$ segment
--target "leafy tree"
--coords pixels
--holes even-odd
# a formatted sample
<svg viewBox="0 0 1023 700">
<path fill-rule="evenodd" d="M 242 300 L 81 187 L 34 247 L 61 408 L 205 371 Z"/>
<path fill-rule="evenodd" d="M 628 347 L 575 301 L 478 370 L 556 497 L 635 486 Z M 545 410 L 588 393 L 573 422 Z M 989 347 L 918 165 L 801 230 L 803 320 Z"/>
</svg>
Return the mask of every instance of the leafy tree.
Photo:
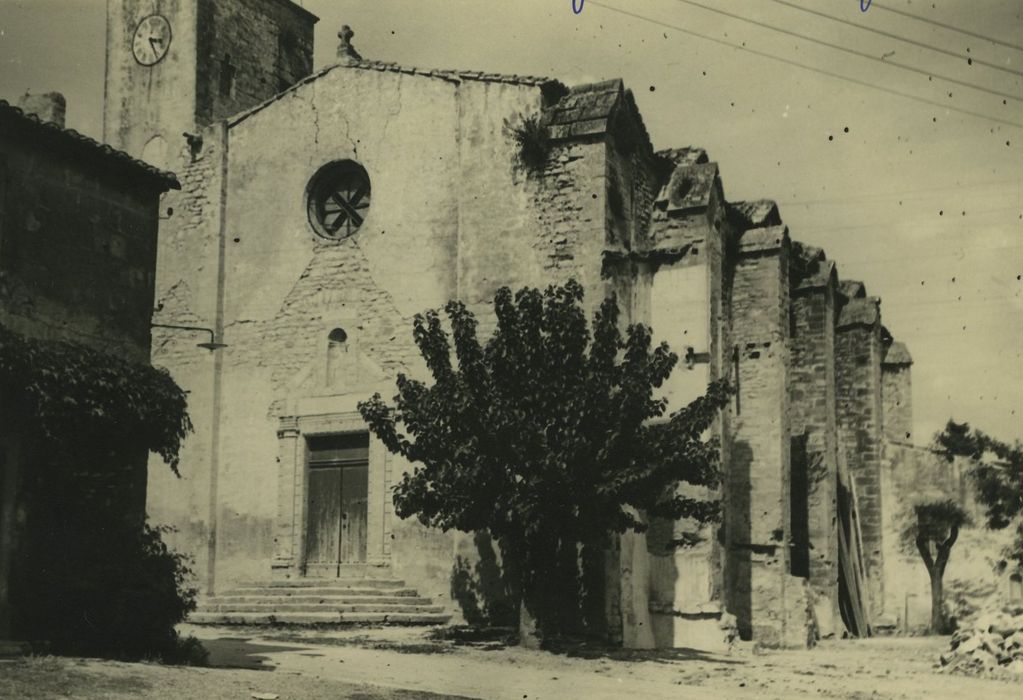
<svg viewBox="0 0 1023 700">
<path fill-rule="evenodd" d="M 52 651 L 131 658 L 152 657 L 168 661 L 202 661 L 204 651 L 195 639 L 180 639 L 173 628 L 195 607 L 195 590 L 187 585 L 191 574 L 185 557 L 171 551 L 162 541 L 163 530 L 145 525 L 143 509 L 147 452 L 159 454 L 177 475 L 181 443 L 193 429 L 187 412 L 187 396 L 166 371 L 106 354 L 74 342 L 31 339 L 0 325 L 0 424 L 19 437 L 22 459 L 18 472 L 19 532 L 11 583 L 18 605 L 13 614 L 13 631 L 24 639 L 49 641 Z"/>
<path fill-rule="evenodd" d="M 964 456 L 979 460 L 984 450 L 983 442 L 975 431 L 971 431 L 969 423 L 957 423 L 950 418 L 943 431 L 936 434 L 934 439 L 936 447 L 945 454 L 946 458 L 950 461 L 956 456 Z"/>
<path fill-rule="evenodd" d="M 942 447 L 948 460 L 958 455 L 979 459 L 984 453 L 991 452 L 996 460 L 981 462 L 971 473 L 977 488 L 977 498 L 986 508 L 985 514 L 988 526 L 994 529 L 1003 529 L 1016 523 L 1016 537 L 1007 555 L 1023 568 L 1023 509 L 1023 443 L 1010 444 L 992 437 L 979 430 L 970 430 L 968 423 L 957 424 L 950 420 L 943 432 L 936 435 L 936 443 Z"/>
<path fill-rule="evenodd" d="M 393 408 L 377 395 L 358 406 L 370 428 L 388 449 L 414 464 L 395 486 L 393 496 L 397 514 L 443 530 L 487 531 L 499 542 L 518 577 L 525 644 L 534 641 L 528 633 L 534 620 L 542 637 L 571 630 L 568 612 L 579 599 L 578 551 L 607 547 L 614 533 L 646 530 L 645 517 L 692 518 L 702 523 L 717 517 L 717 502 L 680 494 L 680 482 L 712 488 L 718 484 L 718 445 L 716 439 L 702 439 L 731 392 L 723 381 L 712 384 L 705 395 L 665 418 L 667 402 L 653 394 L 669 376 L 678 359 L 664 343 L 652 348 L 650 328 L 631 324 L 622 336 L 616 299 L 606 298 L 593 318 L 591 336 L 582 307 L 583 288 L 572 280 L 562 287 L 498 291 L 494 300 L 497 328 L 484 346 L 477 339 L 477 321 L 461 302 L 451 301 L 444 308 L 452 330 L 449 337 L 436 310 L 414 317 L 414 338 L 433 378 L 432 385 L 400 375 Z"/>
<path fill-rule="evenodd" d="M 930 579 L 932 609 L 930 631 L 940 635 L 946 631 L 946 622 L 944 614 L 943 577 L 952 548 L 958 537 L 960 528 L 970 523 L 969 516 L 958 503 L 949 499 L 921 502 L 914 506 L 906 528 L 903 533 L 903 542 L 913 544 L 924 561 Z"/>
</svg>

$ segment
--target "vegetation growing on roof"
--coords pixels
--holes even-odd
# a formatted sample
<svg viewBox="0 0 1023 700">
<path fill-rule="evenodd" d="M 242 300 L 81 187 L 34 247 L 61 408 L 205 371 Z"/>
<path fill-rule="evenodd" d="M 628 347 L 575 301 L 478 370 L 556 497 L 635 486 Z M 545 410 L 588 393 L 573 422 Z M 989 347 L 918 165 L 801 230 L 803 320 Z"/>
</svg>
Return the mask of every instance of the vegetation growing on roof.
<svg viewBox="0 0 1023 700">
<path fill-rule="evenodd" d="M 515 120 L 505 120 L 505 131 L 516 144 L 518 148 L 517 156 L 521 164 L 530 172 L 538 173 L 546 166 L 551 149 L 551 142 L 548 129 L 540 114 L 521 115 Z"/>
</svg>

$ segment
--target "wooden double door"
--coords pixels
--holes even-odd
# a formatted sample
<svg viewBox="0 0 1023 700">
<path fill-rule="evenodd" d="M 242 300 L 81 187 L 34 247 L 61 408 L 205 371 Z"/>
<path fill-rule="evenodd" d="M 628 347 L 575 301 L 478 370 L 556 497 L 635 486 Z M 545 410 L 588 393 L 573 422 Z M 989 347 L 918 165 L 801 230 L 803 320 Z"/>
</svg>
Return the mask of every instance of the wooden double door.
<svg viewBox="0 0 1023 700">
<path fill-rule="evenodd" d="M 306 528 L 306 567 L 308 575 L 340 575 L 341 564 L 366 562 L 367 550 L 368 462 L 368 434 L 357 433 L 309 438 L 307 523 Z"/>
</svg>

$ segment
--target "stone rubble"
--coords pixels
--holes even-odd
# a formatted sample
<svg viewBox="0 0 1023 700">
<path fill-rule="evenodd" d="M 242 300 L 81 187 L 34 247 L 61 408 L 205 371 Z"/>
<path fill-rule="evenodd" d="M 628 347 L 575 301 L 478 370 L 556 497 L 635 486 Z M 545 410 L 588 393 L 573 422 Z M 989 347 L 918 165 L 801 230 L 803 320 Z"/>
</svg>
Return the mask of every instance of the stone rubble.
<svg viewBox="0 0 1023 700">
<path fill-rule="evenodd" d="M 951 638 L 950 650 L 940 656 L 940 671 L 970 675 L 985 675 L 1000 671 L 1012 674 L 1023 680 L 1023 606 L 1009 606 L 983 612 L 956 631 Z"/>
</svg>

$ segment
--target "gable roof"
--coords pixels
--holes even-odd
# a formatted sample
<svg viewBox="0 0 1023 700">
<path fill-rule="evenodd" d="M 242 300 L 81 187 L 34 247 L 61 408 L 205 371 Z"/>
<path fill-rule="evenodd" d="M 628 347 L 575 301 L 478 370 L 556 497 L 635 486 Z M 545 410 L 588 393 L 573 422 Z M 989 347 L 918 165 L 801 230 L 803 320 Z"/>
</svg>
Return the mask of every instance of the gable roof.
<svg viewBox="0 0 1023 700">
<path fill-rule="evenodd" d="M 914 364 L 907 347 L 904 343 L 895 340 L 887 349 L 882 362 L 883 365 L 896 366 L 904 366 Z"/>
<path fill-rule="evenodd" d="M 729 207 L 743 228 L 746 229 L 780 225 L 782 222 L 776 201 L 765 199 L 760 200 L 744 201 L 729 203 Z"/>
<path fill-rule="evenodd" d="M 772 252 L 779 249 L 789 242 L 788 230 L 785 225 L 776 225 L 767 227 L 750 229 L 741 233 L 738 244 L 738 252 L 742 254 Z"/>
<path fill-rule="evenodd" d="M 718 176 L 718 167 L 716 163 L 701 163 L 693 165 L 681 165 L 677 166 L 666 183 L 660 190 L 655 199 L 654 205 L 671 215 L 690 210 L 707 207 L 710 203 Z"/>
<path fill-rule="evenodd" d="M 845 296 L 850 299 L 859 298 L 864 298 L 866 295 L 866 289 L 863 282 L 854 280 L 842 280 L 839 285 L 839 291 Z"/>
<path fill-rule="evenodd" d="M 603 135 L 611 129 L 616 116 L 623 113 L 630 117 L 641 141 L 652 154 L 653 146 L 631 90 L 625 88 L 624 82 L 619 78 L 597 82 L 572 86 L 544 109 L 544 121 L 551 139 L 555 141 L 578 137 Z"/>
<path fill-rule="evenodd" d="M 837 328 L 844 328 L 856 325 L 872 326 L 880 321 L 879 299 L 874 297 L 859 297 L 850 299 L 840 312 Z"/>
<path fill-rule="evenodd" d="M 18 130 L 66 154 L 79 155 L 115 166 L 132 175 L 149 179 L 160 186 L 164 192 L 169 189 L 180 189 L 180 185 L 175 174 L 161 170 L 124 152 L 102 143 L 75 131 L 41 119 L 36 115 L 28 113 L 4 100 L 0 100 L 0 125 L 4 126 L 4 132 L 10 133 L 11 129 Z"/>
</svg>

